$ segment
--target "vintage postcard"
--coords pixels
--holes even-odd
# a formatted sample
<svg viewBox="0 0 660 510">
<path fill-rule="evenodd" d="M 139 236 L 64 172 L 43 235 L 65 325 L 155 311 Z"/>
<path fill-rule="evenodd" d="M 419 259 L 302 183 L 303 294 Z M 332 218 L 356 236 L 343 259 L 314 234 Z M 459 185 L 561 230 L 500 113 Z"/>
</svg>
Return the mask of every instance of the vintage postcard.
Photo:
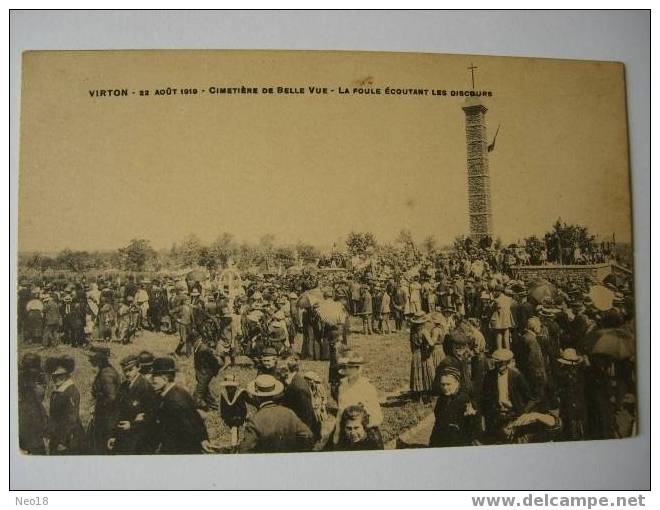
<svg viewBox="0 0 660 510">
<path fill-rule="evenodd" d="M 624 68 L 620 63 L 457 55 L 306 51 L 153 51 L 36 51 L 23 53 L 20 128 L 16 334 L 20 450 L 27 455 L 215 454 L 403 449 L 613 439 L 637 434 L 633 261 Z"/>
</svg>

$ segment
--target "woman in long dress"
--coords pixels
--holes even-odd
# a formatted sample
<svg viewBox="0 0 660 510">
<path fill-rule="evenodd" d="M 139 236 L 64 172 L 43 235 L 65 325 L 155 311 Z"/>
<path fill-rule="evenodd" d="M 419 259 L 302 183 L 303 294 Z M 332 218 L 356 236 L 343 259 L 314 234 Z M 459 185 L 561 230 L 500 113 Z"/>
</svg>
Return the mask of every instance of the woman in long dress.
<svg viewBox="0 0 660 510">
<path fill-rule="evenodd" d="M 410 390 L 414 397 L 421 401 L 428 401 L 432 388 L 435 375 L 435 369 L 434 362 L 432 357 L 433 343 L 431 331 L 432 327 L 427 315 L 422 312 L 417 314 L 410 319 L 411 327 L 410 340 L 411 354 Z"/>
</svg>

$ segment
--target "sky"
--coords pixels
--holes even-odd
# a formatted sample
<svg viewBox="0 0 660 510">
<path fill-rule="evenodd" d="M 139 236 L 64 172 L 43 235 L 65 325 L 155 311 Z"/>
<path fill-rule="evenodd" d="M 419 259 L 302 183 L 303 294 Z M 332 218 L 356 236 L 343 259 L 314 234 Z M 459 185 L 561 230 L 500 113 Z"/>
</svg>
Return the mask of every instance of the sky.
<svg viewBox="0 0 660 510">
<path fill-rule="evenodd" d="M 492 90 L 493 96 L 485 99 L 488 136 L 501 126 L 494 151 L 489 154 L 494 234 L 507 242 L 547 231 L 556 219 L 587 225 L 592 233 L 630 240 L 630 204 L 625 99 L 622 65 L 612 63 L 446 55 L 328 52 L 152 52 L 32 52 L 24 54 L 19 169 L 19 250 L 52 252 L 67 248 L 83 250 L 115 249 L 135 238 L 148 238 L 155 248 L 167 248 L 192 232 L 208 243 L 222 232 L 232 232 L 238 240 L 255 241 L 268 232 L 280 243 L 307 242 L 325 247 L 341 241 L 349 231 L 372 231 L 380 241 L 393 240 L 401 229 L 409 229 L 419 241 L 432 234 L 441 245 L 468 231 L 464 97 L 451 97 L 450 91 L 471 89 L 469 65 L 476 65 L 476 90 Z M 208 94 L 209 87 L 244 86 L 259 87 L 328 87 L 330 94 L 230 95 Z M 383 94 L 385 87 L 447 90 L 447 96 L 400 96 Z M 153 89 L 195 87 L 206 94 L 155 96 Z M 90 97 L 89 89 L 128 88 L 129 97 Z M 351 90 L 366 80 L 380 95 L 337 94 L 339 86 Z M 149 97 L 139 96 L 140 90 L 151 90 Z"/>
</svg>

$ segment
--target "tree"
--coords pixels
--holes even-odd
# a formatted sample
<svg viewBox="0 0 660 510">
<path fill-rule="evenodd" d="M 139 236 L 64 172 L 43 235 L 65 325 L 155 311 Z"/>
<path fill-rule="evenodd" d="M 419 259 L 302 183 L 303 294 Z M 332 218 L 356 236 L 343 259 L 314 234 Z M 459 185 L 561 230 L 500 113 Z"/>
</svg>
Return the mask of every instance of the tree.
<svg viewBox="0 0 660 510">
<path fill-rule="evenodd" d="M 220 267 L 225 267 L 228 265 L 230 258 L 236 258 L 238 253 L 238 246 L 232 234 L 225 232 L 217 237 L 210 247 L 210 251 Z"/>
<path fill-rule="evenodd" d="M 346 243 L 348 250 L 351 255 L 363 255 L 373 250 L 378 246 L 374 236 L 371 232 L 356 232 L 352 231 L 347 235 Z"/>
<path fill-rule="evenodd" d="M 318 259 L 321 255 L 319 250 L 314 246 L 310 244 L 299 242 L 295 248 L 299 257 L 303 260 L 307 260 Z"/>
<path fill-rule="evenodd" d="M 436 251 L 437 247 L 437 239 L 433 235 L 429 236 L 428 236 L 423 240 L 422 245 L 423 249 L 428 253 L 426 254 L 431 254 Z"/>
<path fill-rule="evenodd" d="M 120 258 L 120 263 L 123 269 L 131 271 L 143 271 L 148 261 L 155 258 L 156 254 L 155 250 L 152 248 L 149 241 L 145 239 L 132 239 L 127 246 L 118 250 Z"/>
<path fill-rule="evenodd" d="M 273 253 L 273 257 L 276 262 L 280 264 L 286 268 L 293 266 L 295 264 L 296 256 L 296 251 L 294 247 L 288 246 L 281 246 L 274 249 Z"/>
<path fill-rule="evenodd" d="M 188 234 L 181 243 L 178 248 L 178 261 L 181 266 L 186 267 L 190 267 L 199 264 L 199 260 L 202 247 L 202 244 L 199 238 L 194 234 Z"/>
<path fill-rule="evenodd" d="M 90 267 L 89 253 L 85 251 L 73 251 L 67 248 L 66 248 L 57 255 L 55 262 L 56 266 L 63 269 L 68 269 L 74 272 L 81 272 Z"/>
<path fill-rule="evenodd" d="M 558 218 L 551 230 L 545 234 L 544 239 L 547 246 L 549 260 L 557 261 L 561 264 L 574 262 L 573 257 L 574 249 L 579 248 L 582 252 L 588 251 L 594 241 L 595 237 L 590 235 L 587 228 L 578 224 L 572 225 L 567 224 Z"/>
</svg>

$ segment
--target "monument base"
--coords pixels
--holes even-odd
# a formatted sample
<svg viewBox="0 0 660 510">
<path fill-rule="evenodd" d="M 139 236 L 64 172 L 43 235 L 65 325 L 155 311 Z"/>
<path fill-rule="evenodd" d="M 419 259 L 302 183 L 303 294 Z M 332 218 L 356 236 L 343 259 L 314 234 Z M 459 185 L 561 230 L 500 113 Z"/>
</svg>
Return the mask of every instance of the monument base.
<svg viewBox="0 0 660 510">
<path fill-rule="evenodd" d="M 600 263 L 602 264 L 582 265 L 556 265 L 552 264 L 533 266 L 516 266 L 512 268 L 512 272 L 515 279 L 520 280 L 526 283 L 540 279 L 547 279 L 561 284 L 574 283 L 582 283 L 588 278 L 592 278 L 600 282 L 606 277 L 613 272 L 612 264 L 608 263 Z"/>
</svg>

